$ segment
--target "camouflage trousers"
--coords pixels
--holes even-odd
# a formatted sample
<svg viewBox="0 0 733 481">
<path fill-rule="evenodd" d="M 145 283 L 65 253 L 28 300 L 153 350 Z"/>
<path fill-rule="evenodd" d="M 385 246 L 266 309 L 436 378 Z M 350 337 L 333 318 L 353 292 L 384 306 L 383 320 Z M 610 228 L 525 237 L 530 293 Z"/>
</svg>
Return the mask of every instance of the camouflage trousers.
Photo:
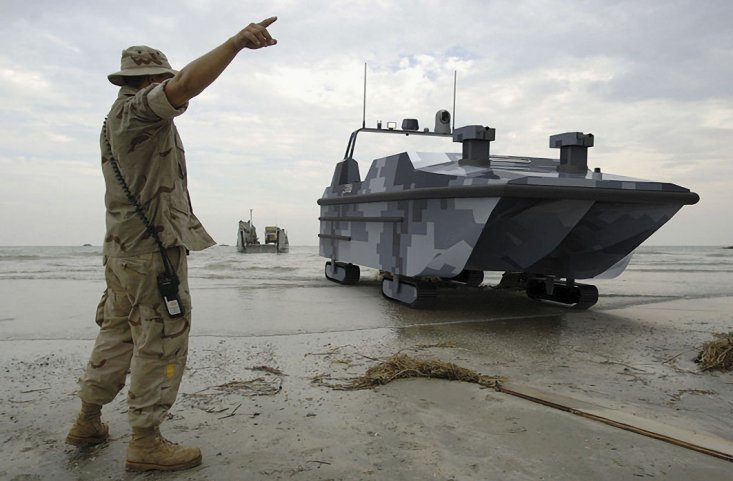
<svg viewBox="0 0 733 481">
<path fill-rule="evenodd" d="M 122 258 L 107 258 L 105 272 L 107 286 L 97 309 L 96 321 L 100 328 L 88 365 L 80 380 L 79 396 L 83 401 L 103 405 L 111 402 L 125 385 L 126 375 L 130 371 L 130 382 L 128 394 L 128 418 L 130 426 L 144 428 L 158 426 L 164 419 L 176 399 L 187 358 L 191 311 L 186 252 L 183 247 L 168 248 L 168 255 L 180 279 L 179 296 L 185 310 L 185 317 L 169 318 L 157 286 L 157 275 L 164 271 L 160 252 Z"/>
</svg>

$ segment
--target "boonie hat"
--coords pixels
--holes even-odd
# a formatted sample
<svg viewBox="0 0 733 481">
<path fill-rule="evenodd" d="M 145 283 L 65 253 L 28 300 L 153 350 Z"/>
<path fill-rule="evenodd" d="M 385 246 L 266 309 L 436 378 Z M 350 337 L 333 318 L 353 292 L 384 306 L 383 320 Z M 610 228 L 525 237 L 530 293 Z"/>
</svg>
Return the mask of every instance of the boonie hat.
<svg viewBox="0 0 733 481">
<path fill-rule="evenodd" d="M 151 75 L 155 75 L 167 73 L 174 75 L 178 72 L 172 69 L 167 58 L 163 53 L 148 46 L 132 46 L 122 51 L 121 60 L 121 70 L 108 75 L 108 79 L 113 85 L 124 86 L 124 77 Z"/>
</svg>

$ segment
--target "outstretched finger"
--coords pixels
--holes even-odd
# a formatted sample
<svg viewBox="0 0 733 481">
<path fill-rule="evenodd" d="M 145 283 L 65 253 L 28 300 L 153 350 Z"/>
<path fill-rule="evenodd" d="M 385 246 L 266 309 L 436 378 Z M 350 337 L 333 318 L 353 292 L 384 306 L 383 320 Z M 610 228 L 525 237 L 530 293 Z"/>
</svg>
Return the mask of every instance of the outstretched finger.
<svg viewBox="0 0 733 481">
<path fill-rule="evenodd" d="M 258 23 L 260 25 L 266 28 L 277 20 L 277 17 L 275 16 L 271 17 L 270 17 Z"/>
</svg>

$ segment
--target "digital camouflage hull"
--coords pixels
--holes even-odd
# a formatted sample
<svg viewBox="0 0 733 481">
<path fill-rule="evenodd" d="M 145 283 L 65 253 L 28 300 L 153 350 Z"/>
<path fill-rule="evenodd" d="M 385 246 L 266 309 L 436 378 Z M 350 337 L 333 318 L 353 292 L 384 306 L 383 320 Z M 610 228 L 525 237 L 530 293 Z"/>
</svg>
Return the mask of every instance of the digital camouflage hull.
<svg viewBox="0 0 733 481">
<path fill-rule="evenodd" d="M 374 160 L 363 181 L 360 177 L 358 164 L 352 157 L 357 134 L 361 131 L 418 135 L 452 135 L 422 132 L 362 128 L 352 134 L 345 160 L 337 164 L 332 181 L 320 200 L 320 255 L 327 258 L 325 277 L 349 285 L 358 282 L 360 265 L 383 270 L 382 292 L 387 297 L 416 307 L 435 295 L 436 279 L 473 285 L 481 284 L 484 271 L 505 271 L 501 286 L 525 288 L 530 297 L 586 308 L 598 301 L 596 287 L 574 281 L 602 276 L 611 277 L 622 273 L 634 249 L 669 220 L 683 205 L 697 203 L 699 196 L 677 185 L 611 175 L 587 169 L 587 149 L 593 145 L 593 135 L 573 132 L 550 137 L 550 147 L 560 148 L 560 160 L 490 155 L 489 146 L 495 131 L 482 126 L 470 126 L 455 130 L 452 140 L 462 143 L 462 153 L 429 153 L 405 152 Z"/>
</svg>

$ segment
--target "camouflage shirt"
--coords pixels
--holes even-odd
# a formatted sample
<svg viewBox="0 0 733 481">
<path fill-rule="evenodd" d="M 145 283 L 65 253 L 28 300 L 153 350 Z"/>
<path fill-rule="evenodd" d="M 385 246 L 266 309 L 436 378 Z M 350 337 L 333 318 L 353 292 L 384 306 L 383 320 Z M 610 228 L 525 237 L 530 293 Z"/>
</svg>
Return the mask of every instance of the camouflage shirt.
<svg viewBox="0 0 733 481">
<path fill-rule="evenodd" d="M 139 90 L 129 87 L 122 87 L 108 115 L 107 124 L 107 134 L 114 157 L 130 190 L 136 197 L 165 247 L 182 246 L 190 250 L 202 250 L 215 244 L 192 211 L 187 185 L 187 174 L 184 148 L 172 119 L 186 111 L 187 105 L 177 109 L 170 104 L 164 91 L 165 81 Z M 158 247 L 129 201 L 116 177 L 109 158 L 109 152 L 103 131 L 100 137 L 102 157 L 102 169 L 106 186 L 105 202 L 106 208 L 106 233 L 103 246 L 103 255 L 111 257 L 122 257 L 157 251 Z"/>
</svg>

